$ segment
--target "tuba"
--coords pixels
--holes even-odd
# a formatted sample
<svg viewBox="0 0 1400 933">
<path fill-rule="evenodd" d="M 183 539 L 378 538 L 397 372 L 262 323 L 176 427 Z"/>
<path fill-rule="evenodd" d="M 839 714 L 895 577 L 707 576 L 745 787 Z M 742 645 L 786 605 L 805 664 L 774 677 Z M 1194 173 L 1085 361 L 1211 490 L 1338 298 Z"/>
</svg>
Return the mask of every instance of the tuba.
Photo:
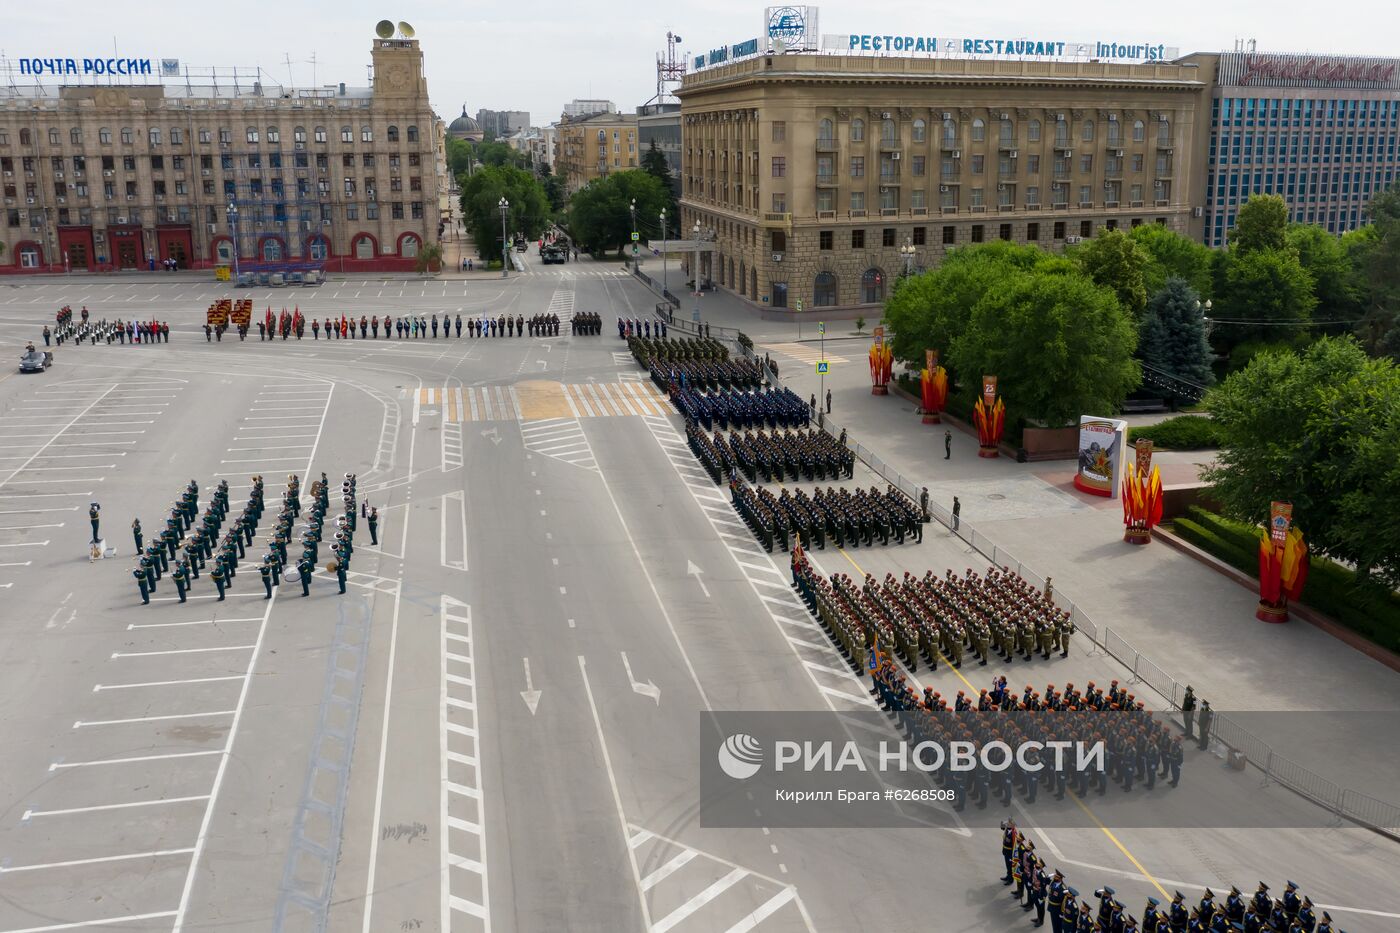
<svg viewBox="0 0 1400 933">
<path fill-rule="evenodd" d="M 332 574 L 337 573 L 339 566 L 338 562 L 334 560 L 327 562 L 326 568 L 327 572 Z"/>
</svg>

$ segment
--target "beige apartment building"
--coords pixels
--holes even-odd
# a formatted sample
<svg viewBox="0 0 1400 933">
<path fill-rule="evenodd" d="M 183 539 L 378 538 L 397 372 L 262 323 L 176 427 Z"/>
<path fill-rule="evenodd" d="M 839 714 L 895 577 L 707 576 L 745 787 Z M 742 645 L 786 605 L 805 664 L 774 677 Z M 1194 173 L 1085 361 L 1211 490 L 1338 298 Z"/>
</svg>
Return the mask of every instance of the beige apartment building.
<svg viewBox="0 0 1400 933">
<path fill-rule="evenodd" d="M 573 117 L 564 114 L 557 126 L 557 143 L 554 172 L 565 179 L 567 190 L 572 194 L 597 178 L 605 177 L 611 173 L 640 167 L 637 115 L 612 112 L 602 112 Z"/>
<path fill-rule="evenodd" d="M 146 78 L 146 83 L 81 84 L 74 78 L 54 78 L 52 83 L 0 89 L 0 169 L 3 173 L 4 216 L 0 218 L 0 272 L 143 269 L 172 258 L 187 268 L 240 262 L 247 269 L 305 264 L 335 271 L 412 269 L 419 247 L 437 241 L 445 170 L 442 129 L 429 104 L 418 40 L 394 38 L 373 40 L 373 87 L 284 88 L 251 80 Z"/>
<path fill-rule="evenodd" d="M 1108 229 L 1158 222 L 1186 234 L 1204 192 L 1202 156 L 1192 145 L 1204 116 L 1208 77 L 1193 65 L 790 54 L 767 55 L 687 74 L 677 95 L 682 101 L 682 230 L 689 233 L 697 223 L 716 248 L 701 260 L 701 277 L 759 304 L 777 307 L 848 307 L 882 302 L 894 278 L 907 269 L 935 266 L 951 247 L 1000 239 L 1057 248 Z"/>
</svg>

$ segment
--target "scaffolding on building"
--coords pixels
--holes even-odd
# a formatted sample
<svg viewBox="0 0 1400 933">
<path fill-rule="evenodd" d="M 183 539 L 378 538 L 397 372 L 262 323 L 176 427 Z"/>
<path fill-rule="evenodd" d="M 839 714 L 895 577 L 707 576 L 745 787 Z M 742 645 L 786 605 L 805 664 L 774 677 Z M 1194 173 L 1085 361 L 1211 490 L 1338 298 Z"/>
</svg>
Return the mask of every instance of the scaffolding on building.
<svg viewBox="0 0 1400 933">
<path fill-rule="evenodd" d="M 230 231 L 240 258 L 240 278 L 246 281 L 250 274 L 263 284 L 263 278 L 279 273 L 285 276 L 324 271 L 333 238 L 330 180 L 326 154 L 308 152 L 304 142 L 294 142 L 292 151 L 284 151 L 281 140 L 270 140 L 267 148 L 250 148 L 221 156 L 225 172 L 224 197 L 230 209 Z"/>
</svg>

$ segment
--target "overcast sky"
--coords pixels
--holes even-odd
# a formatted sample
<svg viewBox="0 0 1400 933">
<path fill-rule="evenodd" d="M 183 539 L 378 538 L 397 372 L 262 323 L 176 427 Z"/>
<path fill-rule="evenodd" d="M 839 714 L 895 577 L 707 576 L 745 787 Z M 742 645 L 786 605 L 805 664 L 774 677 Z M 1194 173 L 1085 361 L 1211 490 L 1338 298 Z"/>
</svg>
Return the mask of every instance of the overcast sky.
<svg viewBox="0 0 1400 933">
<path fill-rule="evenodd" d="M 351 1 L 336 4 L 242 0 L 224 7 L 204 7 L 211 19 L 191 17 L 193 10 L 141 0 L 116 8 L 107 0 L 69 0 L 57 6 L 15 2 L 8 5 L 0 42 L 7 57 L 91 57 L 110 54 L 114 43 L 125 56 L 179 59 L 188 65 L 260 66 L 277 81 L 287 81 L 286 55 L 291 55 L 294 84 L 312 84 L 311 54 L 316 53 L 316 83 L 365 84 L 374 24 L 382 18 L 411 21 L 423 45 L 430 95 L 436 111 L 451 120 L 462 108 L 527 109 L 537 125 L 557 119 L 563 105 L 574 97 L 608 98 L 629 111 L 655 94 L 655 59 L 669 29 L 683 37 L 682 51 L 694 54 L 759 36 L 765 5 L 731 0 L 663 4 L 581 2 L 569 0 L 500 3 Z M 820 32 L 1101 41 L 1179 46 L 1183 52 L 1231 49 L 1237 37 L 1257 39 L 1259 50 L 1397 55 L 1400 8 L 1390 0 L 1357 0 L 1342 6 L 1287 4 L 1288 9 L 1271 0 L 1177 0 L 1168 4 L 1124 4 L 1110 0 L 1087 0 L 1065 5 L 1009 0 L 968 13 L 905 0 L 848 0 L 820 5 Z"/>
</svg>

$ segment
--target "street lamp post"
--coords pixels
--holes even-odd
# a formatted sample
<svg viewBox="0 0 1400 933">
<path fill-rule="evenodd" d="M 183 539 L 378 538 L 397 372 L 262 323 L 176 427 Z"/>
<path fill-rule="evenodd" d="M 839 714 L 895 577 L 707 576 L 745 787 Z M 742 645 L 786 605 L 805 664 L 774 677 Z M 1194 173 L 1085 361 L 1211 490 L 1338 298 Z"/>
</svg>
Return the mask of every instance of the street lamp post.
<svg viewBox="0 0 1400 933">
<path fill-rule="evenodd" d="M 904 274 L 907 277 L 912 275 L 913 263 L 916 251 L 910 239 L 906 238 L 906 243 L 900 247 L 900 251 L 903 257 L 905 267 Z"/>
<path fill-rule="evenodd" d="M 227 213 L 232 240 L 232 254 L 234 278 L 234 287 L 238 287 L 239 279 L 239 247 L 237 227 L 238 209 L 231 200 L 227 207 Z"/>
<path fill-rule="evenodd" d="M 667 220 L 666 209 L 660 210 L 660 219 L 663 241 L 662 257 L 663 259 L 663 277 L 662 281 L 663 289 L 663 298 L 668 291 L 667 274 L 668 269 L 666 251 L 667 229 Z"/>
<path fill-rule="evenodd" d="M 693 315 L 693 320 L 698 326 L 701 316 L 700 306 L 701 290 L 700 259 L 700 244 L 701 228 L 698 219 L 693 226 L 693 234 L 695 242 L 694 281 L 695 308 Z"/>
<path fill-rule="evenodd" d="M 508 200 L 503 195 L 499 201 L 499 207 L 501 212 L 502 228 L 502 278 L 508 278 L 508 252 L 507 229 L 507 217 L 509 206 Z"/>
<path fill-rule="evenodd" d="M 634 269 L 639 269 L 640 265 L 640 259 L 635 211 L 636 211 L 636 199 L 632 197 L 629 207 L 629 212 L 631 220 L 631 226 L 633 249 L 633 257 Z"/>
</svg>

